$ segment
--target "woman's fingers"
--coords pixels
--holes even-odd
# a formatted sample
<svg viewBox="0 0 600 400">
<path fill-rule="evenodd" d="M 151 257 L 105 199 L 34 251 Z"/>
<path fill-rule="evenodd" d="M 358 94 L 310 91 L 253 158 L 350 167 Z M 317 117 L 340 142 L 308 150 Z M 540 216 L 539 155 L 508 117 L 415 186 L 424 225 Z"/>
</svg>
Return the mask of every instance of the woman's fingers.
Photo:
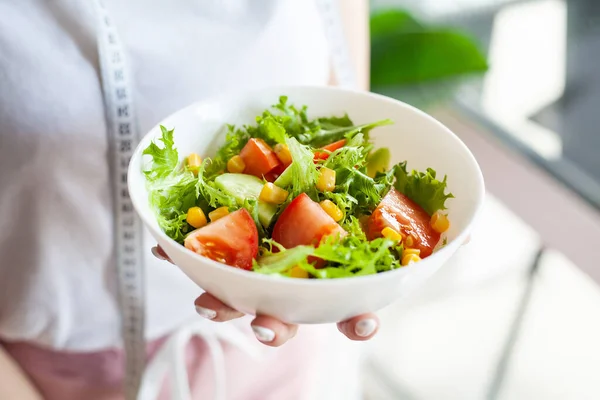
<svg viewBox="0 0 600 400">
<path fill-rule="evenodd" d="M 199 315 L 212 321 L 221 322 L 232 320 L 243 316 L 244 314 L 226 305 L 213 296 L 207 293 L 204 293 L 196 299 L 194 303 L 196 310 Z"/>
<path fill-rule="evenodd" d="M 157 245 L 151 248 L 151 251 L 154 256 L 159 259 L 162 260 L 169 261 L 167 262 L 173 263 L 168 256 L 161 247 Z"/>
<path fill-rule="evenodd" d="M 295 336 L 298 328 L 297 325 L 286 324 L 274 318 L 266 316 L 258 316 L 252 321 L 251 326 L 258 340 L 267 345 L 277 347 L 283 344 Z M 196 299 L 194 303 L 198 314 L 203 317 L 216 322 L 223 322 L 242 317 L 244 314 L 226 305 L 213 296 L 207 293 L 204 293 Z"/>
<path fill-rule="evenodd" d="M 242 317 L 244 314 L 228 306 L 213 296 L 207 293 L 204 293 L 196 299 L 194 303 L 198 314 L 203 317 L 216 322 L 222 322 L 231 320 L 237 318 Z M 151 249 L 153 255 L 159 259 L 172 263 L 172 262 L 161 247 L 157 245 Z"/>
<path fill-rule="evenodd" d="M 251 323 L 252 328 L 258 340 L 267 346 L 277 347 L 282 345 L 295 336 L 299 326 L 292 324 L 287 324 L 269 316 L 257 316 Z M 216 322 L 223 322 L 242 317 L 244 314 L 228 306 L 213 296 L 207 293 L 204 293 L 195 300 L 195 307 L 198 314 L 203 317 Z M 351 340 L 362 341 L 367 340 L 375 335 L 379 327 L 379 321 L 376 315 L 372 314 L 364 314 L 339 323 L 338 324 L 338 329 Z M 158 258 L 172 263 L 168 256 L 160 246 L 156 246 L 151 249 L 153 255 Z"/>
<path fill-rule="evenodd" d="M 267 345 L 275 347 L 282 345 L 296 335 L 297 329 L 296 325 L 286 324 L 271 317 L 263 316 L 257 316 L 251 324 L 254 332 L 258 340 Z M 207 293 L 203 293 L 194 302 L 197 313 L 201 316 L 212 321 L 219 322 L 223 322 L 242 317 L 244 314 L 228 306 L 213 296 Z M 159 245 L 151 249 L 153 255 L 159 259 L 173 263 Z"/>
<path fill-rule="evenodd" d="M 296 335 L 298 327 L 297 325 L 287 324 L 269 316 L 258 316 L 252 321 L 251 326 L 257 339 L 264 344 L 269 346 L 276 347 L 281 346 Z"/>
<path fill-rule="evenodd" d="M 374 336 L 379 328 L 379 319 L 375 314 L 369 313 L 354 317 L 348 320 L 338 323 L 338 330 L 348 337 L 349 339 L 357 341 L 363 341 L 368 340 Z"/>
</svg>

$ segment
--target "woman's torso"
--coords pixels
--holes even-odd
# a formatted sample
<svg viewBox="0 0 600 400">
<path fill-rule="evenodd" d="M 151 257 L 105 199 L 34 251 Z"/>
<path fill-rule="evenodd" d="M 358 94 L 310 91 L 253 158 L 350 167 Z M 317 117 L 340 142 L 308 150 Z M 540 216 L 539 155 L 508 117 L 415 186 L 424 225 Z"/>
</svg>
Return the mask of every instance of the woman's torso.
<svg viewBox="0 0 600 400">
<path fill-rule="evenodd" d="M 119 345 L 120 339 L 114 258 L 112 217 L 106 130 L 98 69 L 94 10 L 89 1 L 77 0 L 14 0 L 0 3 L 0 97 L 0 335 L 5 340 L 25 340 L 51 348 L 81 351 L 101 349 Z M 327 47 L 316 5 L 310 0 L 240 0 L 182 1 L 104 0 L 125 45 L 134 88 L 134 99 L 141 132 L 145 132 L 167 115 L 192 102 L 229 90 L 277 84 L 326 84 L 329 74 Z M 192 301 L 200 292 L 176 267 L 154 259 L 148 251 L 153 242 L 146 235 L 145 252 L 147 307 L 147 338 L 159 338 L 193 315 Z"/>
</svg>

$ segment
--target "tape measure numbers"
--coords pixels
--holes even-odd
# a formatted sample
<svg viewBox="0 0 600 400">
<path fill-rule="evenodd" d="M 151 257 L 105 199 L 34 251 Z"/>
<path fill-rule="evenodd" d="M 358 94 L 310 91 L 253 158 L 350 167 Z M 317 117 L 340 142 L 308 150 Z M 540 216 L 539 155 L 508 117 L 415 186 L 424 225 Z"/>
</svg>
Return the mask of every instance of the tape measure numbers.
<svg viewBox="0 0 600 400">
<path fill-rule="evenodd" d="M 126 358 L 125 395 L 128 400 L 137 399 L 137 394 L 145 366 L 146 357 L 144 331 L 145 323 L 144 302 L 144 272 L 142 248 L 142 225 L 133 207 L 127 188 L 127 169 L 134 150 L 139 140 L 138 127 L 134 111 L 132 91 L 128 78 L 125 56 L 118 34 L 102 1 L 94 0 L 97 18 L 97 35 L 101 77 L 106 116 L 108 141 L 110 152 L 110 162 L 114 213 L 115 217 L 115 241 L 119 304 L 122 324 L 122 335 Z"/>
</svg>

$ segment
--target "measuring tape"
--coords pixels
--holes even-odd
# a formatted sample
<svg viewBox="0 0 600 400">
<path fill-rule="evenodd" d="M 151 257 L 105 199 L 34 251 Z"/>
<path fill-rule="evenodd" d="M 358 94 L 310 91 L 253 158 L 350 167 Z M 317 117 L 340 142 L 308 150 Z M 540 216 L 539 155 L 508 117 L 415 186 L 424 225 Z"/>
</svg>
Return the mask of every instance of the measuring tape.
<svg viewBox="0 0 600 400">
<path fill-rule="evenodd" d="M 115 221 L 115 240 L 119 303 L 120 307 L 122 335 L 126 358 L 125 396 L 127 400 L 135 400 L 144 370 L 146 356 L 144 332 L 145 321 L 144 304 L 144 282 L 142 244 L 142 226 L 129 196 L 127 185 L 127 171 L 130 159 L 139 140 L 138 129 L 133 106 L 132 89 L 129 83 L 124 52 L 115 27 L 102 1 L 94 0 L 97 19 L 97 34 L 100 69 L 107 125 L 108 143 L 110 151 L 110 166 L 111 170 Z"/>
</svg>

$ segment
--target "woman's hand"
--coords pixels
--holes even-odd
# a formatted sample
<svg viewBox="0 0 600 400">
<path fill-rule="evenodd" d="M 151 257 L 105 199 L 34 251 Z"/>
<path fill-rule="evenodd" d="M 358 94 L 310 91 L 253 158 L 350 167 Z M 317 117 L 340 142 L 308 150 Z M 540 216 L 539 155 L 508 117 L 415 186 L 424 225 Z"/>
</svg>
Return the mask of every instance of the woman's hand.
<svg viewBox="0 0 600 400">
<path fill-rule="evenodd" d="M 282 345 L 295 336 L 298 329 L 298 325 L 285 323 L 272 317 L 262 315 L 258 315 L 250 324 L 258 340 L 264 344 L 270 346 L 277 347 Z M 352 340 L 361 341 L 367 340 L 373 337 L 376 333 L 379 327 L 379 322 L 378 318 L 375 314 L 367 313 L 338 323 L 337 326 L 339 331 Z M 204 293 L 194 301 L 196 310 L 200 316 L 216 322 L 223 322 L 242 317 L 244 314 L 229 307 L 213 296 L 208 293 Z M 171 262 L 165 252 L 158 246 L 152 248 L 152 253 L 158 258 Z"/>
</svg>

